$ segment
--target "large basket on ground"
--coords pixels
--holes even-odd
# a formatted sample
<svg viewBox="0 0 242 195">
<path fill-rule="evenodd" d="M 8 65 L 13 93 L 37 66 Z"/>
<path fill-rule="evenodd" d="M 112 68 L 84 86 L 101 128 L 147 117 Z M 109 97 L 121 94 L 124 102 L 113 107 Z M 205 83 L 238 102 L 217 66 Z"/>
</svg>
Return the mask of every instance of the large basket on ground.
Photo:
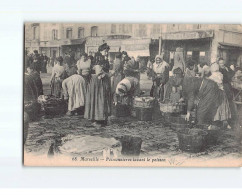
<svg viewBox="0 0 242 195">
<path fill-rule="evenodd" d="M 152 107 L 150 108 L 137 107 L 135 108 L 136 114 L 136 118 L 141 121 L 151 121 L 153 118 L 153 109 Z"/>
<path fill-rule="evenodd" d="M 119 104 L 115 105 L 114 110 L 114 115 L 117 117 L 127 117 L 131 115 L 131 107 L 129 105 L 117 103 Z"/>
<path fill-rule="evenodd" d="M 185 129 L 177 132 L 179 144 L 179 149 L 182 149 L 180 150 L 188 152 L 197 153 L 203 151 L 205 148 L 206 144 L 205 139 L 206 141 L 207 132 L 199 129 Z"/>
<path fill-rule="evenodd" d="M 133 106 L 135 107 L 144 108 L 152 108 L 154 107 L 155 99 L 152 97 L 135 97 L 133 102 Z"/>
<path fill-rule="evenodd" d="M 196 128 L 198 128 L 207 132 L 207 136 L 206 134 L 205 140 L 206 146 L 210 146 L 215 145 L 219 142 L 218 141 L 220 130 L 218 129 L 208 130 L 209 125 L 205 124 L 199 124 L 201 125 L 196 125 Z"/>
<path fill-rule="evenodd" d="M 36 101 L 25 101 L 24 104 L 24 111 L 28 114 L 30 122 L 31 121 L 33 121 L 37 120 L 40 114 L 41 108 L 41 104 L 40 104 Z"/>
<path fill-rule="evenodd" d="M 126 135 L 121 138 L 122 148 L 121 154 L 123 155 L 132 156 L 137 156 L 139 155 L 141 150 L 142 140 L 140 137 L 135 137 Z"/>
<path fill-rule="evenodd" d="M 160 109 L 160 111 L 164 113 L 176 113 L 185 114 L 186 112 L 186 107 L 185 103 L 166 103 L 161 102 L 159 103 Z"/>
<path fill-rule="evenodd" d="M 67 112 L 67 102 L 60 98 L 58 98 L 51 96 L 53 97 L 49 97 L 47 100 L 42 102 L 43 108 L 46 115 L 58 115 L 63 114 Z"/>
<path fill-rule="evenodd" d="M 188 128 L 189 128 L 190 124 L 185 120 L 185 115 L 172 116 L 172 115 L 169 117 L 170 123 L 171 130 L 172 129 L 176 131 L 184 130 Z"/>
</svg>

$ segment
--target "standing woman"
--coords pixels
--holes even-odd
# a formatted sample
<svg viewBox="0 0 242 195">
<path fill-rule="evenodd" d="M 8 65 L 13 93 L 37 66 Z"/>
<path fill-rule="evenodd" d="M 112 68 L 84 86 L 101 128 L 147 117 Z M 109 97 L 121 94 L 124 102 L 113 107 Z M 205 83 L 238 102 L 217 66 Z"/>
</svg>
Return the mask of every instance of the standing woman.
<svg viewBox="0 0 242 195">
<path fill-rule="evenodd" d="M 111 112 L 111 84 L 109 75 L 103 71 L 102 66 L 104 64 L 100 64 L 104 61 L 100 59 L 99 64 L 98 64 L 94 66 L 94 71 L 95 69 L 96 74 L 92 74 L 88 80 L 87 85 L 86 92 L 85 111 L 84 118 L 91 120 L 95 126 L 106 125 L 107 125 L 108 116 L 110 116 Z"/>
<path fill-rule="evenodd" d="M 50 80 L 51 86 L 51 95 L 53 95 L 57 97 L 58 98 L 60 98 L 62 94 L 62 82 L 66 77 L 67 79 L 67 74 L 63 65 L 63 59 L 60 55 L 57 59 L 57 63 L 56 64 L 53 68 L 51 78 L 51 82 Z"/>
<path fill-rule="evenodd" d="M 235 73 L 234 72 L 230 67 L 227 67 L 225 66 L 223 58 L 219 58 L 218 62 L 220 69 L 219 67 L 219 71 L 223 74 L 223 84 L 224 90 L 226 94 L 228 100 L 231 113 L 231 118 L 232 120 L 235 119 L 236 113 L 237 112 L 236 109 L 235 105 L 233 101 L 233 93 L 231 83 L 233 77 Z M 231 122 L 230 125 L 231 127 Z"/>
<path fill-rule="evenodd" d="M 111 77 L 113 77 L 112 82 L 112 94 L 115 98 L 114 94 L 115 96 L 115 91 L 118 84 L 124 77 L 123 70 L 122 60 L 121 57 L 122 59 L 122 54 L 120 53 L 118 54 L 117 54 L 115 59 L 114 62 L 113 66 L 113 70 L 111 74 Z"/>
<path fill-rule="evenodd" d="M 156 97 L 154 98 L 161 100 L 159 101 L 163 101 L 164 91 L 164 86 L 167 82 L 169 79 L 169 64 L 163 60 L 162 56 L 158 55 L 157 55 L 155 59 L 155 63 L 153 65 L 153 73 L 152 77 L 153 83 L 151 91 L 151 96 Z"/>
</svg>

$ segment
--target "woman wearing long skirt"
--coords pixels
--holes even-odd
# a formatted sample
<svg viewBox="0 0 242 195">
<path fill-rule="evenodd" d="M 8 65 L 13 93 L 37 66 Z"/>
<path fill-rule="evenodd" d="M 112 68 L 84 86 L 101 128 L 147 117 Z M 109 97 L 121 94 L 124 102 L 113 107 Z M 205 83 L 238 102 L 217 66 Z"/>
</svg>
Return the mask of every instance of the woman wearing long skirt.
<svg viewBox="0 0 242 195">
<path fill-rule="evenodd" d="M 62 95 L 62 82 L 66 77 L 67 79 L 67 74 L 64 67 L 63 66 L 63 59 L 61 56 L 57 58 L 57 63 L 53 68 L 51 78 L 51 95 L 53 95 L 58 98 L 60 98 Z"/>
<path fill-rule="evenodd" d="M 183 81 L 183 96 L 184 98 L 187 102 L 187 111 L 186 120 L 190 120 L 190 114 L 195 105 L 195 99 L 196 99 L 200 100 L 197 106 L 197 120 L 198 124 L 214 124 L 214 119 L 217 112 L 218 107 L 220 106 L 222 102 L 220 94 L 218 85 L 213 81 L 209 79 L 204 78 L 190 77 L 185 77 Z"/>
<path fill-rule="evenodd" d="M 165 100 L 164 99 L 164 87 L 167 82 L 169 79 L 169 66 L 162 58 L 162 56 L 157 55 L 155 59 L 155 62 L 153 66 L 153 75 L 152 77 L 153 83 L 151 91 L 151 96 L 152 96 L 158 100 L 161 101 Z"/>
<path fill-rule="evenodd" d="M 92 74 L 89 78 L 87 83 L 86 94 L 85 109 L 84 118 L 91 120 L 94 124 L 95 125 L 107 125 L 108 116 L 110 116 L 111 112 L 111 85 L 110 78 L 107 73 L 105 73 L 100 65 L 97 65 L 93 68 L 95 68 L 96 74 Z"/>
<path fill-rule="evenodd" d="M 116 55 L 116 58 L 113 65 L 113 72 L 111 73 L 112 81 L 111 85 L 112 89 L 113 100 L 115 101 L 115 91 L 118 84 L 124 77 L 123 70 L 123 66 L 121 58 L 122 57 L 121 53 Z"/>
</svg>

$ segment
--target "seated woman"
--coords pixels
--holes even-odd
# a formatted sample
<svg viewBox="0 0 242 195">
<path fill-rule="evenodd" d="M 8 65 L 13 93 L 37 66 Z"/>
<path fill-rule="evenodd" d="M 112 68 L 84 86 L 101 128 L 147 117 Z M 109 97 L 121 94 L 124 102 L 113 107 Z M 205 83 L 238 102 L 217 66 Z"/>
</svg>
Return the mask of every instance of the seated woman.
<svg viewBox="0 0 242 195">
<path fill-rule="evenodd" d="M 80 75 L 80 71 L 79 69 L 78 74 L 77 73 L 69 77 L 62 82 L 62 85 L 64 97 L 65 100 L 68 100 L 68 110 L 67 115 L 79 114 L 83 114 L 84 112 L 85 99 L 86 87 L 84 78 L 81 76 Z"/>
<path fill-rule="evenodd" d="M 139 82 L 137 78 L 129 76 L 130 77 L 125 77 L 123 80 L 118 83 L 115 93 L 115 104 L 119 103 L 124 104 L 131 106 L 132 106 L 133 102 L 134 95 L 135 96 L 140 94 L 139 86 Z"/>
</svg>

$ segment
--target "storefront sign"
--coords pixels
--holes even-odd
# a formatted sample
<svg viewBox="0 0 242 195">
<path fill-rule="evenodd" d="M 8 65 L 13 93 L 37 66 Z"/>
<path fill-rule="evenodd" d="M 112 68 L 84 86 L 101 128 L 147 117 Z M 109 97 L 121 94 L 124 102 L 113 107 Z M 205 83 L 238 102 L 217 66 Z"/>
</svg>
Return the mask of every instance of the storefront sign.
<svg viewBox="0 0 242 195">
<path fill-rule="evenodd" d="M 148 51 L 145 53 L 149 53 L 149 44 L 151 43 L 151 39 L 133 39 L 131 40 L 127 40 L 123 41 L 124 49 L 127 51 Z"/>
<path fill-rule="evenodd" d="M 86 40 L 86 45 L 95 46 L 99 46 L 104 43 L 104 39 L 105 41 L 104 37 L 88 37 Z"/>
<path fill-rule="evenodd" d="M 164 40 L 182 40 L 193 39 L 210 38 L 214 36 L 214 34 L 213 30 L 208 30 L 204 31 L 191 31 L 175 32 L 163 33 L 161 37 Z"/>
<path fill-rule="evenodd" d="M 227 31 L 221 30 L 220 29 L 219 36 L 219 41 L 220 43 L 224 43 L 232 46 L 238 46 L 242 47 L 242 33 L 238 32 Z"/>
<path fill-rule="evenodd" d="M 139 44 L 137 45 L 125 45 L 125 49 L 126 51 L 130 51 L 145 50 L 149 50 L 149 45 L 147 44 Z"/>
</svg>

